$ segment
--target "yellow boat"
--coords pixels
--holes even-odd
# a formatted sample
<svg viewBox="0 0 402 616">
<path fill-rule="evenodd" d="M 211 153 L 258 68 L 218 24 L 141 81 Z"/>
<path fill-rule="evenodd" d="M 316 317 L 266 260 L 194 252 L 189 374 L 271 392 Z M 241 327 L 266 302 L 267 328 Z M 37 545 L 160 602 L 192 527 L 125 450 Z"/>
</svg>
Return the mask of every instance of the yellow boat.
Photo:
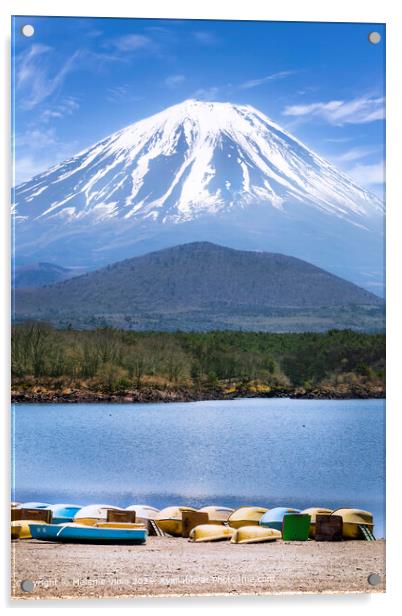
<svg viewBox="0 0 402 616">
<path fill-rule="evenodd" d="M 223 526 L 222 524 L 202 524 L 193 528 L 190 532 L 189 541 L 196 542 L 204 542 L 215 541 L 230 540 L 233 535 L 235 530 L 227 526 Z"/>
<path fill-rule="evenodd" d="M 11 537 L 18 539 L 30 539 L 32 538 L 30 529 L 28 524 L 46 524 L 46 522 L 39 520 L 28 520 L 25 519 L 21 520 L 11 521 Z"/>
<path fill-rule="evenodd" d="M 237 509 L 229 516 L 228 521 L 229 526 L 235 528 L 239 528 L 243 526 L 258 525 L 261 518 L 268 510 L 267 508 L 259 507 L 248 507 L 241 507 Z"/>
<path fill-rule="evenodd" d="M 373 534 L 374 522 L 372 513 L 363 510 L 348 508 L 341 508 L 332 512 L 333 515 L 341 516 L 343 520 L 343 538 L 348 539 L 362 539 L 363 537 L 360 526 L 365 526 Z"/>
<path fill-rule="evenodd" d="M 207 506 L 200 509 L 198 511 L 208 513 L 209 522 L 215 524 L 223 524 L 227 521 L 230 516 L 234 511 L 234 509 L 221 506 Z"/>
<path fill-rule="evenodd" d="M 232 536 L 231 543 L 243 544 L 275 541 L 282 538 L 282 532 L 272 528 L 268 528 L 256 525 L 252 525 L 250 526 L 243 526 L 237 529 Z"/>
<path fill-rule="evenodd" d="M 94 526 L 98 528 L 110 528 L 133 529 L 142 529 L 146 527 L 143 523 L 135 523 L 113 522 L 97 522 Z"/>
<path fill-rule="evenodd" d="M 303 514 L 308 514 L 311 516 L 310 527 L 309 537 L 314 539 L 315 535 L 316 521 L 316 516 L 319 515 L 330 515 L 332 512 L 332 510 L 325 508 L 319 508 L 311 507 L 313 508 L 308 508 L 300 512 Z"/>
<path fill-rule="evenodd" d="M 182 536 L 183 531 L 182 516 L 182 510 L 193 511 L 197 511 L 196 509 L 189 507 L 180 507 L 170 506 L 172 507 L 167 507 L 158 512 L 155 517 L 155 521 L 158 527 L 164 532 L 176 537 Z"/>
<path fill-rule="evenodd" d="M 89 505 L 82 508 L 75 514 L 73 521 L 79 524 L 83 525 L 94 526 L 98 522 L 106 522 L 107 518 L 107 510 L 110 509 L 121 511 L 126 511 L 119 507 L 109 505 L 101 504 L 95 504 L 93 505 Z"/>
</svg>

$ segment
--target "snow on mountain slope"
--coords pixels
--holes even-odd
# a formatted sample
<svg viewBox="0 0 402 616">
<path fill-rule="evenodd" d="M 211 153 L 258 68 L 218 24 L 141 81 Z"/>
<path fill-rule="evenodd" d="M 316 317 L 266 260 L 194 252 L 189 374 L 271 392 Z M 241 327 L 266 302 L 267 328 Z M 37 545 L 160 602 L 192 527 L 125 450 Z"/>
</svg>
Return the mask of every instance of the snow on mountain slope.
<svg viewBox="0 0 402 616">
<path fill-rule="evenodd" d="M 294 235 L 307 230 L 307 239 L 336 224 L 330 234 L 350 235 L 352 227 L 370 235 L 378 232 L 378 222 L 383 212 L 382 203 L 252 106 L 188 100 L 125 128 L 14 189 L 14 205 L 17 245 L 22 254 L 49 259 L 59 257 L 61 248 L 72 254 L 79 248 L 83 260 L 111 260 L 135 254 L 137 242 L 142 242 L 142 251 L 156 247 L 151 238 L 163 235 L 162 245 L 174 245 L 173 236 L 183 224 L 188 224 L 192 234 L 185 239 L 215 240 L 208 233 L 216 223 L 228 231 L 228 243 L 234 247 L 245 247 L 247 234 L 255 236 L 249 247 L 279 251 L 306 258 L 290 240 Z M 267 228 L 267 245 L 254 235 L 262 226 Z M 238 245 L 235 238 L 239 220 L 243 220 Z M 287 233 L 282 247 L 277 235 Z"/>
</svg>

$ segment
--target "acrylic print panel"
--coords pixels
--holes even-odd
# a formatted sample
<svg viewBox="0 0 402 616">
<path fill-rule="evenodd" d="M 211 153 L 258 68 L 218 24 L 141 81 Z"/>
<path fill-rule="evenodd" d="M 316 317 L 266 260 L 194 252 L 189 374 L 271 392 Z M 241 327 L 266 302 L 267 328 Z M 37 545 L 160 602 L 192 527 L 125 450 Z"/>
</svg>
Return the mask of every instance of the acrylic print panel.
<svg viewBox="0 0 402 616">
<path fill-rule="evenodd" d="M 380 592 L 385 590 L 384 431 L 385 412 L 384 243 L 384 158 L 385 26 L 373 24 L 15 17 L 12 24 L 13 128 L 13 292 L 12 363 L 13 435 L 12 520 L 13 596 L 19 598 L 99 597 L 316 592 Z"/>
</svg>

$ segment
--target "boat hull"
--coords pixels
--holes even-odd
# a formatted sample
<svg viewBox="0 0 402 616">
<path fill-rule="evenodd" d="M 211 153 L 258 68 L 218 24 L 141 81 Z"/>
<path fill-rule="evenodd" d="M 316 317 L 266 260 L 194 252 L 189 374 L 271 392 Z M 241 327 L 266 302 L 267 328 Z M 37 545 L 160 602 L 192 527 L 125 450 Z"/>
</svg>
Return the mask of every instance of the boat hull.
<svg viewBox="0 0 402 616">
<path fill-rule="evenodd" d="M 369 512 L 364 510 L 343 508 L 343 509 L 334 510 L 331 514 L 341 516 L 343 521 L 343 526 L 342 535 L 344 539 L 361 539 L 363 538 L 360 526 L 366 526 L 373 534 L 374 524 L 373 515 Z"/>
<path fill-rule="evenodd" d="M 290 508 L 279 507 L 268 510 L 261 518 L 259 524 L 264 527 L 272 528 L 278 530 L 282 530 L 283 519 L 286 514 L 291 513 L 300 513 L 300 511 L 296 509 Z"/>
<path fill-rule="evenodd" d="M 203 524 L 197 526 L 190 531 L 189 541 L 196 542 L 214 542 L 219 541 L 230 540 L 235 532 L 233 528 L 228 527 L 221 524 Z"/>
<path fill-rule="evenodd" d="M 30 524 L 46 525 L 46 522 L 38 520 L 19 520 L 11 522 L 11 535 L 19 535 L 15 538 L 22 539 L 31 539 L 32 537 L 30 528 Z"/>
<path fill-rule="evenodd" d="M 262 507 L 241 507 L 233 512 L 228 519 L 228 524 L 233 528 L 239 528 L 243 526 L 259 525 L 261 517 L 269 510 Z"/>
<path fill-rule="evenodd" d="M 234 513 L 234 509 L 220 506 L 207 506 L 200 509 L 199 508 L 199 512 L 204 513 L 208 513 L 209 522 L 213 524 L 223 524 L 227 522 L 230 516 Z"/>
<path fill-rule="evenodd" d="M 182 510 L 192 511 L 196 512 L 196 509 L 188 507 L 168 507 L 161 510 L 155 517 L 155 521 L 160 530 L 164 531 L 163 532 L 175 537 L 181 537 L 183 534 Z"/>
<path fill-rule="evenodd" d="M 271 542 L 283 538 L 280 530 L 254 525 L 249 526 L 245 526 L 238 528 L 232 536 L 231 543 L 243 544 L 267 542 Z"/>
<path fill-rule="evenodd" d="M 145 543 L 147 536 L 147 532 L 145 528 L 140 529 L 114 528 L 105 528 L 75 524 L 55 525 L 51 524 L 47 525 L 30 524 L 30 529 L 32 538 L 45 541 L 77 543 L 116 544 L 140 544 Z"/>
</svg>

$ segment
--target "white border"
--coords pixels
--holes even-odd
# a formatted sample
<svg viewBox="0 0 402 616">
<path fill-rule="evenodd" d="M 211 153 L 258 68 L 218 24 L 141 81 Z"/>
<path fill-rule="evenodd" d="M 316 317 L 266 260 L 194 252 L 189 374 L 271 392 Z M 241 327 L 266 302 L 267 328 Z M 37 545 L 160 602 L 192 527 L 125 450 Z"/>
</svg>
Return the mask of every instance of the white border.
<svg viewBox="0 0 402 616">
<path fill-rule="evenodd" d="M 370 22 L 387 24 L 387 359 L 388 368 L 387 389 L 387 593 L 368 596 L 313 596 L 237 598 L 173 599 L 162 599 L 110 602 L 112 601 L 58 603 L 52 602 L 30 602 L 30 608 L 38 609 L 63 607 L 76 610 L 109 609 L 120 608 L 138 611 L 163 610 L 168 613 L 189 610 L 196 613 L 209 609 L 242 611 L 253 607 L 257 610 L 280 609 L 284 613 L 325 611 L 330 614 L 343 610 L 364 611 L 368 615 L 382 609 L 389 609 L 402 595 L 400 556 L 402 552 L 402 535 L 398 512 L 400 500 L 400 480 L 397 469 L 402 466 L 398 437 L 401 433 L 402 411 L 399 407 L 398 386 L 400 381 L 398 360 L 401 355 L 401 317 L 402 311 L 400 285 L 402 254 L 401 193 L 398 180 L 401 173 L 401 126 L 402 104 L 400 77 L 402 56 L 401 3 L 394 0 L 335 0 L 331 2 L 316 0 L 281 0 L 277 2 L 265 2 L 261 0 L 203 0 L 197 3 L 183 0 L 148 0 L 144 2 L 117 0 L 98 2 L 83 0 L 3 0 L 0 9 L 1 43 L 2 47 L 1 98 L 3 109 L 0 115 L 1 145 L 2 158 L 1 163 L 2 210 L 0 243 L 2 254 L 0 272 L 2 325 L 0 329 L 1 367 L 0 371 L 2 399 L 1 411 L 3 419 L 3 457 L 5 472 L 3 476 L 3 504 L 1 508 L 6 545 L 9 537 L 8 516 L 9 483 L 8 478 L 8 430 L 7 416 L 9 393 L 8 365 L 9 361 L 9 225 L 8 216 L 10 164 L 9 147 L 9 70 L 10 14 L 43 15 L 223 19 L 258 19 L 292 21 Z M 1 580 L 3 604 L 8 605 L 8 556 L 6 552 Z M 18 612 L 29 605 L 13 602 L 13 609 Z"/>
</svg>

